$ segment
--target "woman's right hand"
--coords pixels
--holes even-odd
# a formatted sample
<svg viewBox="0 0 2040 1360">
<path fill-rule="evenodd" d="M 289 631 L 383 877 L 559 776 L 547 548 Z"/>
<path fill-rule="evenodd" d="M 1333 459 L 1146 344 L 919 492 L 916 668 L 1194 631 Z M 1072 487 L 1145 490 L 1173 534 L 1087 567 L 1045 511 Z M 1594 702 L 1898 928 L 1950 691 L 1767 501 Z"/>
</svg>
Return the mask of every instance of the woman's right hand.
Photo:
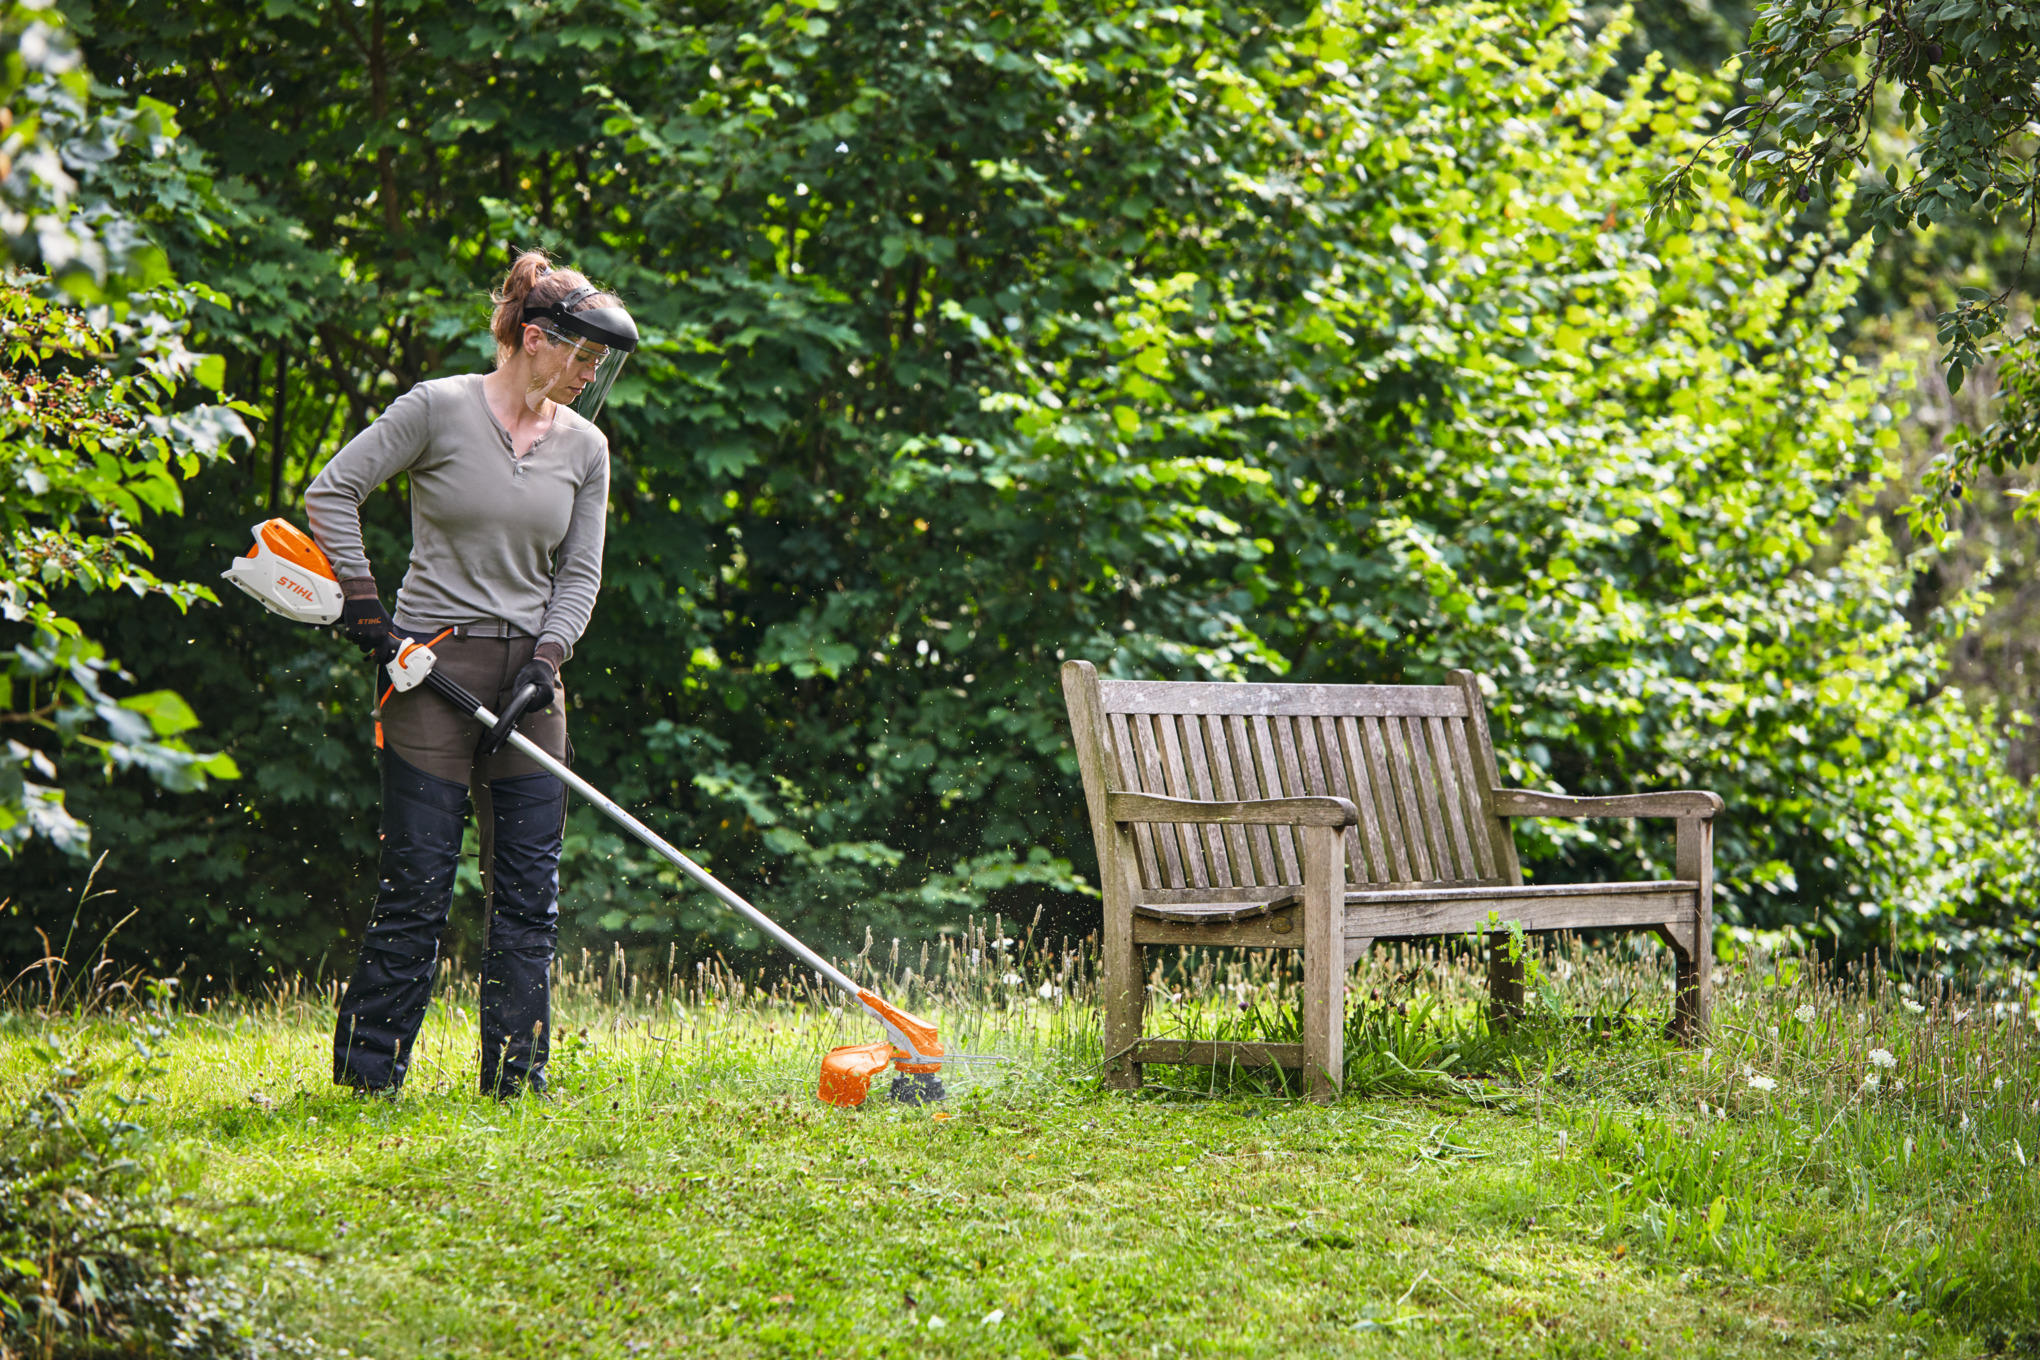
<svg viewBox="0 0 2040 1360">
<path fill-rule="evenodd" d="M 390 648 L 390 620 L 377 595 L 345 598 L 338 626 L 343 636 L 360 648 L 364 655 L 380 659 Z"/>
</svg>

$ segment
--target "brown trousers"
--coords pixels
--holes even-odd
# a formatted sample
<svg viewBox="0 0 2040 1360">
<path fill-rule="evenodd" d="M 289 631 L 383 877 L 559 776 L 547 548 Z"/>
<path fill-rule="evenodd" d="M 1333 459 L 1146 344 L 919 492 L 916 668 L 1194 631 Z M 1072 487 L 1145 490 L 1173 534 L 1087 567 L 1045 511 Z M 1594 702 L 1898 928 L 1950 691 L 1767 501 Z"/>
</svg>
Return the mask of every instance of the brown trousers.
<svg viewBox="0 0 2040 1360">
<path fill-rule="evenodd" d="M 489 786 L 492 780 L 540 772 L 541 766 L 508 745 L 487 759 L 476 759 L 476 747 L 485 733 L 478 723 L 423 685 L 403 693 L 390 693 L 386 681 L 377 720 L 377 745 L 431 775 L 469 788 L 479 839 L 479 863 L 484 889 L 483 918 L 486 932 L 493 898 L 494 822 Z M 495 712 L 509 704 L 514 676 L 531 659 L 537 639 L 529 637 L 495 638 L 445 636 L 433 643 L 433 633 L 403 634 L 430 645 L 437 658 L 436 667 Z M 527 713 L 516 730 L 554 758 L 571 764 L 564 686 L 556 682 L 553 703 L 543 711 Z"/>
</svg>

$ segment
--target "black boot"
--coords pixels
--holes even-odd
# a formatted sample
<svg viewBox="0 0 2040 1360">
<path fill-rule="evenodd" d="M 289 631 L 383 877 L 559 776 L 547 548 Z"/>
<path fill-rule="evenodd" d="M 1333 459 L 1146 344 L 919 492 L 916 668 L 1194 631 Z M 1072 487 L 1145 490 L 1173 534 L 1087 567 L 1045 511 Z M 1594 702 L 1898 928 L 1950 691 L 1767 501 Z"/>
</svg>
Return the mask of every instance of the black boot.
<svg viewBox="0 0 2040 1360">
<path fill-rule="evenodd" d="M 461 785 L 427 774 L 386 750 L 382 758 L 382 795 L 380 885 L 374 912 L 364 937 L 357 971 L 341 1004 L 334 1042 L 334 1082 L 362 1089 L 395 1091 L 404 1081 L 411 1046 L 429 1004 L 440 939 L 448 917 L 467 812 L 467 792 Z"/>
<path fill-rule="evenodd" d="M 543 1092 L 550 1044 L 549 973 L 558 934 L 559 865 L 565 810 L 566 787 L 550 774 L 540 772 L 491 781 L 488 792 L 494 815 L 491 915 L 481 977 L 482 1092 L 506 1098 L 526 1089 Z"/>
</svg>

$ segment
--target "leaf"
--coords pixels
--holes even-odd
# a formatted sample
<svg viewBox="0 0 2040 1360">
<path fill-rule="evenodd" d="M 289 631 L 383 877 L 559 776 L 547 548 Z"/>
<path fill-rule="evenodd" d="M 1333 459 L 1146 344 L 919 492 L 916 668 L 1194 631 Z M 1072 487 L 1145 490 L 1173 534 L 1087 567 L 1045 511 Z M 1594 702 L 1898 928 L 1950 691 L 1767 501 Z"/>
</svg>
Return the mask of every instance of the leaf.
<svg viewBox="0 0 2040 1360">
<path fill-rule="evenodd" d="M 120 708 L 139 713 L 146 717 L 155 735 L 159 737 L 171 736 L 199 726 L 195 713 L 181 696 L 170 690 L 159 690 L 126 698 L 119 701 Z"/>
</svg>

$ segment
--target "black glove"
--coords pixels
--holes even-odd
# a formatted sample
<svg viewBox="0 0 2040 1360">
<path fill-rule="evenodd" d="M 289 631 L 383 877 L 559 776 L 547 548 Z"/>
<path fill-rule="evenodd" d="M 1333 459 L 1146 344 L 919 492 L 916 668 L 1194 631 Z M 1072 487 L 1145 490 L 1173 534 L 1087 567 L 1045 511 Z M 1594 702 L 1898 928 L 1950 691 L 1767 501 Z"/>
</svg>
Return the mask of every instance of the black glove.
<svg viewBox="0 0 2040 1360">
<path fill-rule="evenodd" d="M 359 648 L 364 655 L 379 658 L 391 649 L 389 616 L 377 596 L 344 599 L 339 625 L 342 635 Z"/>
<path fill-rule="evenodd" d="M 527 713 L 542 711 L 550 706 L 554 698 L 556 673 L 546 661 L 534 657 L 518 671 L 511 685 L 511 697 L 491 730 L 484 736 L 477 750 L 477 756 L 486 757 L 495 754 L 506 743 L 510 733 Z"/>
</svg>

